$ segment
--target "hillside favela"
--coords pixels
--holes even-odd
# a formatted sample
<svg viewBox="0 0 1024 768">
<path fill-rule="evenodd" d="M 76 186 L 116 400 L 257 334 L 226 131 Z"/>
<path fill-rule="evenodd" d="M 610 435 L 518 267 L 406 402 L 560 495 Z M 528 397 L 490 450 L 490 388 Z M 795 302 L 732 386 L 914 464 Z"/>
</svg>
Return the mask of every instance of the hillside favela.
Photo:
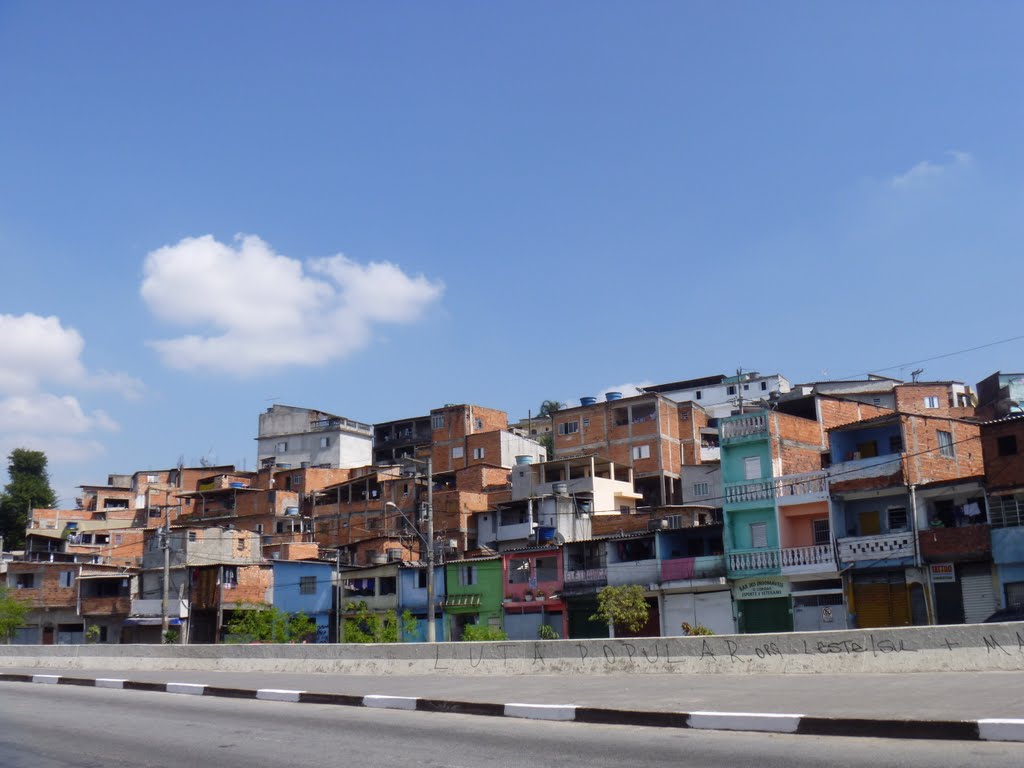
<svg viewBox="0 0 1024 768">
<path fill-rule="evenodd" d="M 879 377 L 795 383 L 781 374 L 740 370 L 562 402 L 545 400 L 529 414 L 509 414 L 493 403 L 440 404 L 423 414 L 407 414 L 397 403 L 393 420 L 374 424 L 360 420 L 358 403 L 274 403 L 252 417 L 255 450 L 250 469 L 174 459 L 158 467 L 113 467 L 106 477 L 84 478 L 73 505 L 35 506 L 5 520 L 1 581 L 26 608 L 8 634 L 12 645 L 207 644 L 282 641 L 307 643 L 657 638 L 972 624 L 1024 618 L 1024 374 L 996 372 L 975 383 Z M 617 624 L 601 596 L 633 597 L 640 614 Z M 257 616 L 276 615 L 293 631 L 261 638 Z M 10 458 L 30 465 L 46 457 L 21 449 Z"/>
</svg>

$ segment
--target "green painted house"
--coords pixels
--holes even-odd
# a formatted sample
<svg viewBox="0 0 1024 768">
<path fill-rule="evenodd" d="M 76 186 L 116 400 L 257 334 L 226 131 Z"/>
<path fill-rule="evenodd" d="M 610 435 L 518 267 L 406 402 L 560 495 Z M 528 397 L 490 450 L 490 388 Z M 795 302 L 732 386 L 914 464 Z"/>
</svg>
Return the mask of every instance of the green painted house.
<svg viewBox="0 0 1024 768">
<path fill-rule="evenodd" d="M 502 557 L 494 556 L 449 562 L 445 566 L 446 595 L 443 603 L 445 630 L 444 640 L 461 641 L 464 626 L 476 624 L 503 629 L 503 578 Z"/>
</svg>

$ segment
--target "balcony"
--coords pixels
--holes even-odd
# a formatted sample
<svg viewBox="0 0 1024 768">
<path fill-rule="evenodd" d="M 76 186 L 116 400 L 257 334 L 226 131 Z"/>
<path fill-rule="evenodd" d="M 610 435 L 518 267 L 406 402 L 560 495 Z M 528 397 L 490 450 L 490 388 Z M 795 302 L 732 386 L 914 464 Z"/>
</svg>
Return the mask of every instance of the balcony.
<svg viewBox="0 0 1024 768">
<path fill-rule="evenodd" d="M 913 560 L 915 556 L 915 534 L 910 532 L 845 538 L 838 540 L 839 555 L 841 562 L 886 565 L 888 561 L 907 559 Z"/>
<path fill-rule="evenodd" d="M 132 616 L 143 617 L 157 617 L 162 615 L 162 599 L 132 599 L 130 602 L 130 612 Z M 188 607 L 189 607 L 188 601 L 171 598 L 168 603 L 168 612 L 171 617 L 176 616 L 182 618 L 188 617 L 189 613 Z"/>
<path fill-rule="evenodd" d="M 718 579 L 726 575 L 725 556 L 710 556 L 686 558 L 675 558 L 661 562 L 661 582 L 684 581 L 707 579 Z"/>
<path fill-rule="evenodd" d="M 700 451 L 700 457 L 702 462 L 715 462 L 720 461 L 720 447 L 716 445 L 714 446 L 701 446 Z"/>
<path fill-rule="evenodd" d="M 831 544 L 787 548 L 782 548 L 781 553 L 781 568 L 784 575 L 819 573 L 836 573 L 837 567 L 834 550 Z"/>
<path fill-rule="evenodd" d="M 989 559 L 992 549 L 990 525 L 978 524 L 948 528 L 930 528 L 919 533 L 921 555 L 925 561 L 938 562 L 967 561 Z"/>
<path fill-rule="evenodd" d="M 132 601 L 130 597 L 126 595 L 114 597 L 82 597 L 80 604 L 80 615 L 85 616 L 99 616 L 128 615 L 130 611 Z"/>
<path fill-rule="evenodd" d="M 768 573 L 779 573 L 781 560 L 780 550 L 771 548 L 761 548 L 748 550 L 735 550 L 727 553 L 727 568 L 730 575 L 735 574 L 746 576 Z"/>
<path fill-rule="evenodd" d="M 728 418 L 721 421 L 719 427 L 720 443 L 725 443 L 748 439 L 762 439 L 768 436 L 768 414 L 763 412 L 754 414 L 748 414 Z"/>
<path fill-rule="evenodd" d="M 643 585 L 660 582 L 659 562 L 655 559 L 645 559 L 642 560 L 612 563 L 608 563 L 607 573 L 608 584 L 614 586 L 634 584 Z"/>
<path fill-rule="evenodd" d="M 903 484 L 902 454 L 889 454 L 882 456 L 852 460 L 833 464 L 828 471 L 832 491 L 857 490 L 867 488 L 880 488 Z"/>
<path fill-rule="evenodd" d="M 773 500 L 777 500 L 779 505 L 800 504 L 822 501 L 828 498 L 828 473 L 823 471 L 789 475 L 773 478 L 725 484 L 724 491 L 725 503 L 732 505 Z"/>
</svg>

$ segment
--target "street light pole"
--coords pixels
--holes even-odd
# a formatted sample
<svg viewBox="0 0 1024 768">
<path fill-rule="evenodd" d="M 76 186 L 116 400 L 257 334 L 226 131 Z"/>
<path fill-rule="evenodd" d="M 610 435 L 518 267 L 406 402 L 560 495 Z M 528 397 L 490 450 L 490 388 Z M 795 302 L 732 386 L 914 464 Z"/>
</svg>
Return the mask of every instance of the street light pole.
<svg viewBox="0 0 1024 768">
<path fill-rule="evenodd" d="M 433 525 L 434 519 L 432 497 L 432 457 L 427 457 L 427 464 L 427 564 L 427 589 L 428 611 L 427 642 L 436 643 L 435 610 L 434 552 L 434 529 Z"/>
</svg>

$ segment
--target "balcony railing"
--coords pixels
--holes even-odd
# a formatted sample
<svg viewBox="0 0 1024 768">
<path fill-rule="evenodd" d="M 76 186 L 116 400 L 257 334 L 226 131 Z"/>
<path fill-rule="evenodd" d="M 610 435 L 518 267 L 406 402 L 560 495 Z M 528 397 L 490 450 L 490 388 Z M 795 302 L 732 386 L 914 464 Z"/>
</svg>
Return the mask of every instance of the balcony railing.
<svg viewBox="0 0 1024 768">
<path fill-rule="evenodd" d="M 831 544 L 825 544 L 781 549 L 781 561 L 783 573 L 831 571 L 837 570 L 834 550 Z"/>
<path fill-rule="evenodd" d="M 778 499 L 780 504 L 826 499 L 828 488 L 828 473 L 823 471 L 817 472 L 787 475 L 781 477 L 727 484 L 724 489 L 725 500 L 726 504 L 735 504 Z"/>
<path fill-rule="evenodd" d="M 686 558 L 675 558 L 661 562 L 661 582 L 724 577 L 726 572 L 724 555 Z"/>
<path fill-rule="evenodd" d="M 881 561 L 907 558 L 913 558 L 915 554 L 915 535 L 911 532 L 870 536 L 852 537 L 838 540 L 840 561 L 847 562 Z"/>
<path fill-rule="evenodd" d="M 720 447 L 716 445 L 714 446 L 701 446 L 700 451 L 700 457 L 702 461 L 720 461 Z"/>
<path fill-rule="evenodd" d="M 81 597 L 80 612 L 82 616 L 101 616 L 124 615 L 129 614 L 132 602 L 129 595 L 114 597 Z"/>
<path fill-rule="evenodd" d="M 731 551 L 727 555 L 728 570 L 732 573 L 751 572 L 771 570 L 779 570 L 781 561 L 780 550 L 772 548 L 761 548 L 759 549 Z"/>
<path fill-rule="evenodd" d="M 768 434 L 768 413 L 758 413 L 727 418 L 720 423 L 719 432 L 721 442 L 747 437 L 756 437 Z"/>
</svg>

